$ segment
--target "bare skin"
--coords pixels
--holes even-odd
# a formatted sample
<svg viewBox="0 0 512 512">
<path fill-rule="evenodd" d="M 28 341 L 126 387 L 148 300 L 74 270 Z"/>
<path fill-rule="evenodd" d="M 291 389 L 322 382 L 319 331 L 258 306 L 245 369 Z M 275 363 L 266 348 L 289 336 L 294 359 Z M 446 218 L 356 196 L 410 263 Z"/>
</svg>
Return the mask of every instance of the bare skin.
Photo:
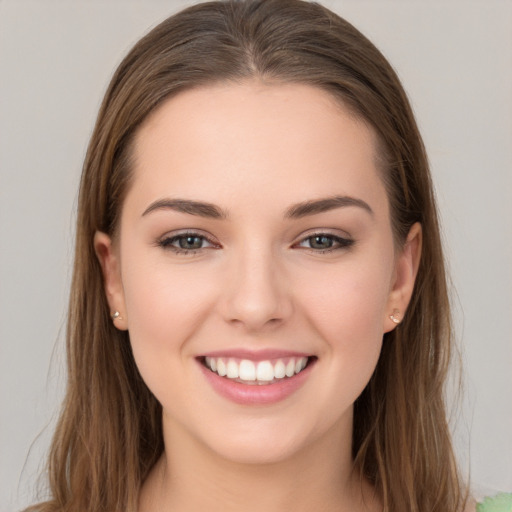
<svg viewBox="0 0 512 512">
<path fill-rule="evenodd" d="M 382 511 L 380 501 L 371 486 L 366 482 L 361 483 L 356 474 L 342 474 L 351 467 L 350 459 L 334 458 L 323 459 L 327 448 L 334 450 L 342 446 L 320 446 L 327 442 L 324 438 L 321 443 L 310 446 L 308 450 L 286 461 L 264 465 L 253 465 L 233 464 L 213 454 L 207 458 L 201 450 L 194 452 L 194 446 L 171 446 L 170 468 L 165 456 L 160 460 L 143 487 L 140 502 L 140 512 L 151 512 L 159 510 L 180 511 L 199 511 L 207 509 L 214 512 L 243 510 L 248 512 L 294 510 L 301 512 L 317 511 L 322 512 L 339 511 Z M 180 475 L 179 480 L 172 477 L 173 473 Z M 188 473 L 183 473 L 182 468 L 188 468 Z"/>
<path fill-rule="evenodd" d="M 107 297 L 112 310 L 122 312 L 115 326 L 129 330 L 134 356 L 143 378 L 162 405 L 165 451 L 141 490 L 140 512 L 250 511 L 379 511 L 383 507 L 373 488 L 354 470 L 351 452 L 353 404 L 366 385 L 377 363 L 384 333 L 397 327 L 390 315 L 404 315 L 411 296 L 421 251 L 421 226 L 413 225 L 404 247 L 395 248 L 386 192 L 376 165 L 374 133 L 325 93 L 308 86 L 250 82 L 242 84 L 223 84 L 184 92 L 166 102 L 144 123 L 136 137 L 134 179 L 123 206 L 119 237 L 113 242 L 105 233 L 96 234 L 95 247 L 104 271 Z M 267 404 L 236 403 L 211 387 L 203 355 L 213 352 L 246 349 L 256 358 L 260 350 L 283 350 L 305 353 L 311 363 L 303 383 L 291 393 Z"/>
</svg>

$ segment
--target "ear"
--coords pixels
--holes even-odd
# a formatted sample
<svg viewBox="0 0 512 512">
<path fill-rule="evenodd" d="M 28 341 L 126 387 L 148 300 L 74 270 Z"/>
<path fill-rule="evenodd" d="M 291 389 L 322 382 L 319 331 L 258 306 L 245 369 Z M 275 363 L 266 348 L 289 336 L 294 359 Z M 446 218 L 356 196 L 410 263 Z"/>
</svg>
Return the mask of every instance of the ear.
<svg viewBox="0 0 512 512">
<path fill-rule="evenodd" d="M 394 273 L 385 316 L 384 321 L 384 332 L 392 331 L 401 321 L 404 316 L 412 295 L 421 257 L 422 241 L 422 231 L 421 224 L 415 223 L 410 230 L 405 243 L 399 254 L 397 254 Z"/>
<path fill-rule="evenodd" d="M 111 317 L 116 327 L 121 330 L 128 330 L 127 316 L 124 297 L 124 291 L 121 277 L 119 257 L 113 245 L 112 240 L 107 234 L 97 231 L 94 237 L 94 248 L 102 269 L 106 296 L 111 312 Z M 119 314 L 114 316 L 117 311 Z"/>
</svg>

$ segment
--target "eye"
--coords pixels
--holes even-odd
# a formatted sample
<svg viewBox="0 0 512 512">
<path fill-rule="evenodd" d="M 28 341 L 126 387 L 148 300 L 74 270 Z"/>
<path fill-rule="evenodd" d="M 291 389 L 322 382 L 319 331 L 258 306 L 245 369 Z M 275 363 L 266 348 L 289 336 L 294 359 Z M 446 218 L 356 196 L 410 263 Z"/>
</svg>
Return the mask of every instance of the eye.
<svg viewBox="0 0 512 512">
<path fill-rule="evenodd" d="M 195 253 L 203 249 L 218 247 L 218 244 L 216 244 L 205 236 L 201 234 L 193 232 L 186 232 L 171 236 L 167 236 L 158 241 L 158 245 L 163 248 L 179 254 L 186 254 Z"/>
<path fill-rule="evenodd" d="M 315 252 L 324 253 L 347 248 L 354 244 L 354 240 L 327 233 L 316 233 L 309 236 L 299 242 L 298 246 L 313 250 Z"/>
</svg>

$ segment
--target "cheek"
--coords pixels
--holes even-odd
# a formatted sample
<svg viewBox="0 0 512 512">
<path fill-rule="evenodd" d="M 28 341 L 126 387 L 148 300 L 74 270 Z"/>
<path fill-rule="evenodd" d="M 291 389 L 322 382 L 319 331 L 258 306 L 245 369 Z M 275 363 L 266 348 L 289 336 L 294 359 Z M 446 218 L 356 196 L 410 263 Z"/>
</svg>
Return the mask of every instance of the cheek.
<svg viewBox="0 0 512 512">
<path fill-rule="evenodd" d="M 199 313 L 209 299 L 209 287 L 201 286 L 196 273 L 175 271 L 171 273 L 162 268 L 142 272 L 138 275 L 129 275 L 126 280 L 125 290 L 130 326 L 140 321 L 147 321 L 156 327 L 157 319 L 161 322 L 172 322 L 173 318 L 179 318 L 181 324 L 188 316 Z"/>
<path fill-rule="evenodd" d="M 303 314 L 324 342 L 324 352 L 335 378 L 328 381 L 326 377 L 326 385 L 342 386 L 352 388 L 349 393 L 354 400 L 365 386 L 374 370 L 379 357 L 383 338 L 383 319 L 386 314 L 392 268 L 392 257 L 384 256 L 380 259 L 362 259 L 346 266 L 338 265 L 316 275 L 314 289 L 309 288 L 310 292 L 302 294 L 301 306 Z"/>
<path fill-rule="evenodd" d="M 316 274 L 313 281 L 314 287 L 300 286 L 304 290 L 310 291 L 302 293 L 301 303 L 319 329 L 326 334 L 325 338 L 342 341 L 342 334 L 348 336 L 351 332 L 356 337 L 365 334 L 382 337 L 383 317 L 385 313 L 389 296 L 392 264 L 385 262 L 386 258 L 379 262 L 369 261 L 356 261 L 352 264 L 335 266 Z"/>
<path fill-rule="evenodd" d="M 131 255 L 123 261 L 123 281 L 130 338 L 135 359 L 140 371 L 150 388 L 153 380 L 156 383 L 167 380 L 170 373 L 179 371 L 181 362 L 189 355 L 189 341 L 206 315 L 210 312 L 215 302 L 214 293 L 219 286 L 212 277 L 205 279 L 201 272 L 189 265 L 173 266 L 164 261 L 153 263 L 150 258 L 138 258 L 136 252 L 125 252 Z"/>
</svg>

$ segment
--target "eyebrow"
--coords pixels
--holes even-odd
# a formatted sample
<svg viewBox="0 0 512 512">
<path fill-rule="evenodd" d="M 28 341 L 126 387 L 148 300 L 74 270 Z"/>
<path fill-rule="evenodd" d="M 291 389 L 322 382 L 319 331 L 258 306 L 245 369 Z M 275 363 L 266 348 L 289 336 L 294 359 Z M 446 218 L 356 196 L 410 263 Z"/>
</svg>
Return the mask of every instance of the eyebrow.
<svg viewBox="0 0 512 512">
<path fill-rule="evenodd" d="M 170 209 L 182 213 L 216 219 L 226 219 L 229 215 L 224 211 L 215 205 L 210 203 L 181 199 L 162 199 L 154 202 L 143 212 L 142 217 L 153 211 L 161 209 Z"/>
<path fill-rule="evenodd" d="M 330 197 L 307 201 L 294 205 L 286 211 L 285 217 L 295 219 L 317 214 L 343 207 L 358 207 L 363 209 L 373 216 L 374 213 L 370 205 L 361 199 L 348 196 L 333 196 Z"/>
<path fill-rule="evenodd" d="M 330 197 L 307 201 L 296 204 L 287 209 L 285 213 L 285 218 L 296 219 L 325 212 L 342 207 L 359 207 L 366 211 L 373 217 L 374 213 L 370 205 L 361 199 L 348 196 L 334 196 Z M 219 219 L 227 219 L 229 215 L 226 211 L 211 203 L 184 199 L 171 199 L 168 198 L 155 201 L 143 212 L 142 217 L 156 210 L 167 209 L 173 210 L 182 213 L 208 218 Z"/>
</svg>

